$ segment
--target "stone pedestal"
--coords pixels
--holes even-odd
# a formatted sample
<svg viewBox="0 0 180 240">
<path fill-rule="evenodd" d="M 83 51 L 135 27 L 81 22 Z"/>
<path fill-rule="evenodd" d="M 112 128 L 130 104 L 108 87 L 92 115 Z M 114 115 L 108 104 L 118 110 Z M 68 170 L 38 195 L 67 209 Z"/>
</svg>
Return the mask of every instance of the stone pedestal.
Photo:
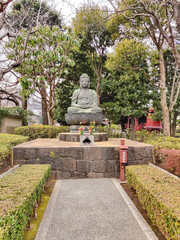
<svg viewBox="0 0 180 240">
<path fill-rule="evenodd" d="M 80 137 L 81 135 L 78 133 L 60 133 L 58 134 L 58 138 L 60 141 L 73 142 L 80 142 Z M 94 142 L 96 142 L 107 141 L 108 139 L 108 134 L 106 133 L 95 133 L 93 134 L 94 138 Z M 91 136 L 87 133 L 86 133 L 83 136 Z"/>
<path fill-rule="evenodd" d="M 94 140 L 94 135 L 80 135 L 80 146 L 93 146 Z"/>
</svg>

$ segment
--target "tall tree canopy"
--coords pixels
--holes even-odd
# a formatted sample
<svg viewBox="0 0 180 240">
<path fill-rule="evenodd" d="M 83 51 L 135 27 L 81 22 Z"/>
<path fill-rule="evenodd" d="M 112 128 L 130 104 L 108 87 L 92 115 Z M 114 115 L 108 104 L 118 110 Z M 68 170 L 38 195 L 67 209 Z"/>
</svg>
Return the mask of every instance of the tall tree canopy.
<svg viewBox="0 0 180 240">
<path fill-rule="evenodd" d="M 54 124 L 53 123 L 53 116 L 52 111 L 54 107 L 56 102 L 55 93 L 55 87 L 59 84 L 64 73 L 66 72 L 67 66 L 71 66 L 75 63 L 71 58 L 71 51 L 78 43 L 73 37 L 71 31 L 65 30 L 61 30 L 57 25 L 51 28 L 48 26 L 39 26 L 30 37 L 27 46 L 27 51 L 24 59 L 22 64 L 16 71 L 20 72 L 21 76 L 20 81 L 24 91 L 23 92 L 27 98 L 28 96 L 36 90 L 41 96 L 45 104 L 49 117 L 50 125 Z M 21 35 L 18 36 L 15 41 L 10 42 L 9 46 L 13 51 L 9 54 L 9 58 L 16 61 L 20 56 L 21 51 L 23 51 L 24 40 L 26 36 L 26 31 L 24 30 Z"/>
<path fill-rule="evenodd" d="M 151 98 L 150 91 L 149 93 L 150 88 L 150 84 L 148 80 L 148 75 L 147 55 L 148 53 L 146 47 L 141 43 L 135 40 L 131 40 L 125 39 L 120 42 L 116 43 L 113 53 L 109 54 L 108 59 L 106 65 L 109 70 L 119 72 L 119 81 L 114 82 L 116 89 L 116 102 L 117 106 L 119 105 L 120 110 L 121 114 L 127 116 L 131 116 L 132 120 L 132 127 L 133 139 L 135 136 L 135 118 L 139 118 L 147 113 L 148 105 Z"/>
<path fill-rule="evenodd" d="M 97 78 L 97 82 L 96 89 L 98 96 L 98 103 L 99 101 L 99 95 L 101 78 L 103 73 L 103 66 L 105 58 L 107 47 L 111 46 L 111 34 L 106 25 L 107 24 L 108 10 L 107 8 L 101 8 L 97 5 L 93 4 L 95 5 L 84 5 L 79 9 L 78 9 L 76 13 L 76 17 L 73 20 L 73 28 L 75 35 L 79 37 L 81 40 L 81 48 L 82 50 L 87 52 L 92 65 L 92 66 Z"/>
</svg>

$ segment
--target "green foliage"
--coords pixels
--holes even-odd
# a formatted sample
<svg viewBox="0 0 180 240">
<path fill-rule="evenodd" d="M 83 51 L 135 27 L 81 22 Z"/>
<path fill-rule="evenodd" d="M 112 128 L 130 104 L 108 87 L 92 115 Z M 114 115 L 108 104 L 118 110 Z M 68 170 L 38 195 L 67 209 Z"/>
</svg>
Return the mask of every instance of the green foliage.
<svg viewBox="0 0 180 240">
<path fill-rule="evenodd" d="M 9 114 L 9 112 L 7 108 L 4 108 L 0 107 L 0 127 L 1 125 L 2 122 L 1 122 L 3 118 Z"/>
<path fill-rule="evenodd" d="M 48 6 L 46 2 L 41 0 L 15 0 L 13 6 L 12 5 L 12 10 L 8 13 L 6 17 L 9 22 L 13 23 L 13 28 L 16 29 L 20 30 L 22 28 L 30 29 L 31 27 L 35 27 L 37 23 L 37 18 L 39 10 L 40 12 L 38 22 L 42 25 L 48 25 L 51 27 L 57 24 L 60 28 L 61 26 L 62 20 L 59 13 L 53 9 L 51 8 L 53 7 Z"/>
<path fill-rule="evenodd" d="M 30 140 L 32 140 L 38 138 L 56 138 L 58 134 L 58 133 L 63 132 L 69 132 L 69 127 L 67 126 L 57 126 L 39 125 L 33 125 L 31 126 L 21 127 L 15 128 L 14 132 L 17 134 L 24 136 L 28 136 Z"/>
<path fill-rule="evenodd" d="M 3 163 L 3 160 L 9 156 L 10 154 L 11 148 L 14 146 L 24 142 L 28 141 L 28 137 L 18 136 L 20 135 L 6 134 L 0 133 L 0 167 Z"/>
<path fill-rule="evenodd" d="M 1 124 L 1 120 L 6 116 L 10 115 L 14 115 L 21 116 L 23 121 L 23 124 L 26 125 L 29 123 L 27 122 L 31 122 L 31 116 L 33 116 L 34 115 L 32 111 L 28 110 L 24 110 L 23 108 L 19 107 L 14 107 L 6 108 L 0 107 L 0 126 Z"/>
<path fill-rule="evenodd" d="M 56 88 L 56 105 L 54 109 L 53 110 L 54 119 L 58 121 L 60 123 L 64 125 L 66 125 L 67 124 L 65 120 L 65 115 L 67 112 L 67 108 L 70 107 L 71 103 L 71 97 L 76 87 L 70 80 L 64 80 L 66 81 L 62 81 Z"/>
<path fill-rule="evenodd" d="M 73 35 L 71 29 L 66 29 L 62 30 L 57 26 L 50 27 L 46 25 L 47 26 L 38 26 L 38 29 L 34 28 L 34 33 L 29 36 L 29 40 L 27 45 L 26 54 L 24 59 L 22 65 L 15 69 L 22 75 L 19 80 L 21 84 L 23 90 L 22 91 L 24 98 L 28 98 L 31 94 L 37 91 L 41 96 L 49 114 L 50 124 L 53 124 L 53 120 L 52 109 L 54 108 L 56 100 L 55 97 L 55 89 L 62 77 L 67 71 L 68 67 L 74 66 L 74 62 L 71 57 L 71 51 L 78 46 L 78 42 Z M 24 43 L 26 38 L 28 34 L 27 30 L 24 29 L 18 37 L 10 42 L 7 46 L 11 49 L 11 53 L 8 55 L 9 59 L 14 59 L 18 60 L 21 59 L 24 48 Z"/>
<path fill-rule="evenodd" d="M 139 142 L 140 141 L 154 145 L 155 145 L 156 149 L 161 148 L 178 149 L 180 149 L 180 139 L 178 138 L 172 137 L 168 137 L 161 135 L 160 135 L 153 131 L 151 133 L 146 130 L 141 130 L 143 131 L 137 131 L 136 134 L 136 138 Z"/>
<path fill-rule="evenodd" d="M 43 186 L 45 182 L 50 176 L 50 165 L 23 165 L 18 169 L 11 174 L 4 177 L 0 181 L 0 240 L 12 240 L 14 239 L 23 240 L 23 235 L 27 225 L 30 220 L 30 216 L 32 215 L 34 206 L 40 198 L 43 190 Z"/>
<path fill-rule="evenodd" d="M 77 10 L 76 16 L 73 20 L 73 28 L 75 35 L 80 37 L 81 40 L 82 38 L 82 47 L 85 51 L 89 50 L 91 52 L 98 50 L 97 51 L 101 49 L 102 52 L 98 54 L 103 54 L 107 46 L 110 46 L 111 42 L 111 33 L 108 29 L 106 25 L 106 20 L 108 16 L 108 9 L 104 7 L 100 8 L 99 6 L 94 4 L 93 6 L 88 5 L 84 4 L 81 8 Z"/>
<path fill-rule="evenodd" d="M 119 125 L 113 124 L 109 126 L 98 126 L 98 132 L 103 132 L 108 133 L 108 137 L 111 138 L 118 138 L 122 137 L 121 126 Z"/>
<path fill-rule="evenodd" d="M 168 174 L 161 172 L 161 171 L 150 166 L 128 166 L 126 169 L 126 174 L 129 184 L 130 182 L 131 187 L 135 189 L 138 196 L 139 200 L 147 211 L 148 215 L 152 221 L 160 230 L 164 234 L 167 239 L 172 240 L 178 240 L 180 235 L 180 192 L 179 190 L 180 180 L 169 176 Z"/>
<path fill-rule="evenodd" d="M 149 102 L 151 98 L 150 89 L 151 91 L 151 86 L 149 82 L 149 77 L 147 59 L 148 52 L 146 47 L 142 43 L 135 40 L 124 39 L 121 41 L 116 43 L 113 53 L 109 54 L 106 62 L 106 66 L 111 73 L 110 76 L 111 80 L 110 86 L 113 91 L 114 96 L 113 101 L 115 106 L 114 109 L 119 115 L 120 122 L 125 116 L 130 116 L 134 119 L 135 117 L 139 118 L 147 113 L 148 107 Z M 133 127 L 132 132 L 132 136 L 134 136 L 135 130 Z M 118 119 L 118 116 L 115 117 Z"/>
</svg>

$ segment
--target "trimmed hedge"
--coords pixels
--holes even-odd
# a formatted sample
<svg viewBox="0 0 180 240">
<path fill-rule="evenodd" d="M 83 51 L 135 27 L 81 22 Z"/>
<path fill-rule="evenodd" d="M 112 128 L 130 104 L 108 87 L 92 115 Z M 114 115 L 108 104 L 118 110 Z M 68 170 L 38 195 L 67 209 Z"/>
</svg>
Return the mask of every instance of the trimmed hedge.
<svg viewBox="0 0 180 240">
<path fill-rule="evenodd" d="M 162 135 L 157 134 L 155 131 L 150 133 L 150 132 L 146 130 L 141 130 L 143 131 L 137 131 L 136 134 L 136 140 L 154 145 L 156 149 L 161 148 L 178 149 L 180 149 L 180 138 L 171 137 L 167 137 Z"/>
<path fill-rule="evenodd" d="M 9 134 L 0 133 L 0 167 L 3 163 L 3 160 L 9 156 L 10 154 L 11 148 L 14 146 L 24 142 L 28 141 L 28 137 L 21 136 L 17 135 Z"/>
<path fill-rule="evenodd" d="M 159 170 L 151 166 L 145 165 L 139 166 L 128 166 L 126 169 L 126 174 L 129 184 L 130 182 L 131 187 L 135 189 L 139 199 L 143 206 L 146 210 L 149 216 L 152 221 L 160 230 L 164 234 L 167 239 L 172 240 L 178 240 L 180 236 L 180 179 L 176 179 L 172 177 L 165 173 L 163 173 Z"/>
<path fill-rule="evenodd" d="M 58 134 L 58 133 L 65 132 L 69 132 L 69 126 L 58 126 L 40 125 L 31 125 L 33 126 L 18 127 L 14 129 L 14 133 L 17 134 L 25 136 L 28 136 L 30 140 L 32 140 L 38 138 L 56 138 Z"/>
<path fill-rule="evenodd" d="M 0 179 L 0 240 L 23 240 L 23 235 L 27 225 L 30 221 L 30 217 L 33 213 L 33 209 L 35 205 L 40 197 L 42 193 L 44 182 L 49 178 L 50 174 L 50 165 L 24 165 L 12 173 Z"/>
</svg>

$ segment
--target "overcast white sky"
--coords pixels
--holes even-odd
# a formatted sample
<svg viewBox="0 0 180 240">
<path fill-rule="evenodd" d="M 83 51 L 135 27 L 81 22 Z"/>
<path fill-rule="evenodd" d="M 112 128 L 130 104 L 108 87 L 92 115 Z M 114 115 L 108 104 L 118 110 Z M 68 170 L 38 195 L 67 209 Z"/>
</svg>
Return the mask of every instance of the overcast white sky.
<svg viewBox="0 0 180 240">
<path fill-rule="evenodd" d="M 66 24 L 70 25 L 71 23 L 71 19 L 76 16 L 75 15 L 76 9 L 81 7 L 84 3 L 92 3 L 92 2 L 99 5 L 105 5 L 111 7 L 107 0 L 51 0 L 53 1 L 57 11 L 60 11 L 64 19 Z M 50 2 L 49 0 L 48 2 Z"/>
</svg>

